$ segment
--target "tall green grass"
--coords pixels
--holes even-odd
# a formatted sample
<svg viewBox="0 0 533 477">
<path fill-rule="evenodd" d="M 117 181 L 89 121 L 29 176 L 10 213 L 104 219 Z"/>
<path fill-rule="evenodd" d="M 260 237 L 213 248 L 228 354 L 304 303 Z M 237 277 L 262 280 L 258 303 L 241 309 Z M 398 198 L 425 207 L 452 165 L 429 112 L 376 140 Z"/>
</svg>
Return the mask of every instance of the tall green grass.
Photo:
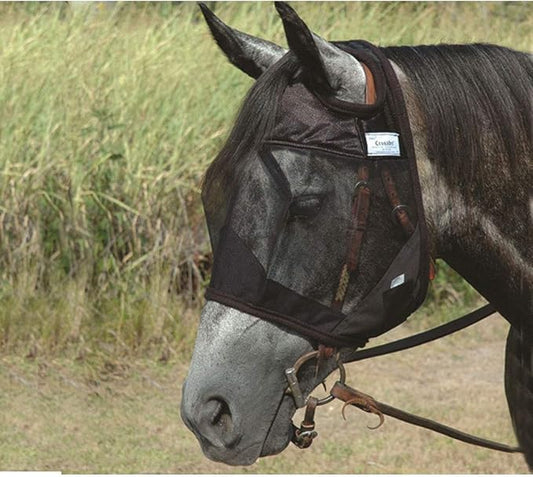
<svg viewBox="0 0 533 477">
<path fill-rule="evenodd" d="M 176 353 L 190 349 L 204 278 L 201 268 L 209 248 L 199 202 L 199 185 L 203 172 L 221 146 L 251 80 L 228 64 L 211 39 L 195 3 L 119 3 L 115 4 L 0 3 L 0 349 L 4 352 L 59 352 L 70 349 L 79 356 L 96 351 L 120 353 L 157 348 Z M 297 3 L 297 10 L 314 30 L 329 39 L 365 38 L 380 45 L 486 41 L 526 50 L 531 48 L 531 4 L 522 3 L 369 3 Z M 211 3 L 217 14 L 236 28 L 286 45 L 281 23 L 270 3 Z M 446 277 L 433 294 L 434 302 L 458 302 L 468 291 L 457 278 L 451 288 Z"/>
</svg>

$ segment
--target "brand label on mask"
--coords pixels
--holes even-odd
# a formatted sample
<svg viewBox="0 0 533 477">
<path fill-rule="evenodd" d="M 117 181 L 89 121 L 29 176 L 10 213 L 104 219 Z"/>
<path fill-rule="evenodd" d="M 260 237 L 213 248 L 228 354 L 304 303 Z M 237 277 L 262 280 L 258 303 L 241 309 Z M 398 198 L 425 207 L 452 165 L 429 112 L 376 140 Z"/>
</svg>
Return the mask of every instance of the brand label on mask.
<svg viewBox="0 0 533 477">
<path fill-rule="evenodd" d="M 368 156 L 388 156 L 399 157 L 400 155 L 399 134 L 392 132 L 369 132 L 365 134 L 367 146 Z"/>
<path fill-rule="evenodd" d="M 390 288 L 391 289 L 401 285 L 405 282 L 405 274 L 402 274 L 396 277 L 391 281 Z"/>
</svg>

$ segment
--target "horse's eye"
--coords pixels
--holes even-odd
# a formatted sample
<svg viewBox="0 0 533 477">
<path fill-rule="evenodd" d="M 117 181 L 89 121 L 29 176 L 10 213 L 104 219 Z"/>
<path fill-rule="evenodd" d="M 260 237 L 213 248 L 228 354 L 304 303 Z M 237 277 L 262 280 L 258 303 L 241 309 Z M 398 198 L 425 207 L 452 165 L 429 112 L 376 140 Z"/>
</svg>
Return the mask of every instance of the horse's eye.
<svg viewBox="0 0 533 477">
<path fill-rule="evenodd" d="M 311 218 L 317 215 L 320 210 L 323 201 L 323 197 L 318 195 L 302 195 L 293 199 L 289 207 L 289 219 L 301 219 L 303 220 Z"/>
</svg>

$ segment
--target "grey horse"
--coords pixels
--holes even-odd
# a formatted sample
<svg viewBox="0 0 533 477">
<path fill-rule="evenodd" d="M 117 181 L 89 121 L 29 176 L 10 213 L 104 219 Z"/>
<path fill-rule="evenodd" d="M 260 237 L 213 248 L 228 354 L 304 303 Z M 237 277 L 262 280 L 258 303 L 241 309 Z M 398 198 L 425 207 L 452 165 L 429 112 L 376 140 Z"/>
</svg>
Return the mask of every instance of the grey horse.
<svg viewBox="0 0 533 477">
<path fill-rule="evenodd" d="M 531 108 L 533 68 L 527 55 L 499 47 L 485 45 L 443 46 L 435 47 L 400 47 L 383 49 L 393 64 L 406 100 L 415 147 L 431 255 L 446 261 L 476 288 L 512 325 L 507 346 L 506 392 L 516 433 L 530 467 L 533 463 L 533 429 L 532 328 L 531 285 L 533 278 L 530 225 L 533 214 L 529 189 L 531 182 Z M 291 419 L 295 411 L 294 399 L 285 393 L 287 383 L 284 372 L 303 354 L 314 349 L 311 341 L 288 329 L 214 301 L 207 301 L 203 310 L 189 372 L 184 386 L 181 412 L 184 422 L 195 433 L 207 458 L 233 465 L 249 465 L 262 456 L 277 454 L 289 444 L 293 431 Z M 285 27 L 290 51 L 297 57 L 305 73 L 318 76 L 334 90 L 336 97 L 344 101 L 363 102 L 365 95 L 365 76 L 362 65 L 339 47 L 310 32 L 292 10 L 277 5 Z M 275 195 L 268 189 L 259 167 L 246 167 L 254 162 L 252 133 L 245 129 L 251 117 L 265 115 L 265 108 L 249 96 L 227 147 L 240 157 L 239 167 L 244 169 L 232 186 L 238 189 L 238 206 L 233 209 L 257 236 L 268 232 L 269 214 L 276 210 Z M 229 28 L 204 6 L 203 13 L 217 43 L 232 63 L 257 80 L 254 91 L 269 105 L 268 86 L 287 51 L 272 43 Z M 296 289 L 331 290 L 334 278 L 326 272 L 333 255 L 344 253 L 344 240 L 333 240 L 339 247 L 328 255 L 314 251 L 276 258 L 271 241 L 265 240 L 259 256 L 281 275 L 289 276 Z M 294 151 L 280 151 L 283 171 L 294 189 L 312 186 L 328 194 L 326 177 L 343 189 L 342 171 L 324 166 L 318 175 L 305 160 L 298 161 L 298 168 L 287 166 Z M 299 377 L 305 393 L 310 393 L 336 366 L 331 359 L 316 377 L 309 367 Z M 345 306 L 351 307 L 359 299 L 355 287 Z M 239 166 L 230 159 L 225 161 L 226 174 Z M 265 205 L 261 210 L 253 207 L 259 200 Z M 307 260 L 306 264 L 295 266 L 296 260 Z M 474 85 L 469 78 L 479 78 Z"/>
</svg>

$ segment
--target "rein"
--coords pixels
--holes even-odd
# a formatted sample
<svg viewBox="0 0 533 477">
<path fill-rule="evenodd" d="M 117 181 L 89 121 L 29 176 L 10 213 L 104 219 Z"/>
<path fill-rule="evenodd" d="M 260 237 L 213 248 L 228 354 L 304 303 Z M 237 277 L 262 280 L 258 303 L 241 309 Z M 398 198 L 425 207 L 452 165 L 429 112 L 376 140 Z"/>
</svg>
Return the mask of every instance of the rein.
<svg viewBox="0 0 533 477">
<path fill-rule="evenodd" d="M 359 361 L 373 357 L 382 356 L 424 344 L 466 328 L 493 314 L 496 310 L 492 305 L 488 304 L 468 314 L 432 329 L 412 336 L 368 349 L 356 351 L 343 360 L 338 352 L 336 356 L 340 377 L 333 386 L 328 396 L 319 400 L 312 396 L 305 399 L 297 378 L 297 372 L 304 363 L 312 359 L 317 359 L 317 369 L 325 358 L 324 354 L 331 355 L 333 351 L 331 348 L 323 348 L 306 354 L 299 358 L 293 367 L 285 371 L 289 385 L 286 392 L 294 397 L 297 408 L 306 407 L 305 416 L 299 428 L 294 428 L 292 441 L 298 448 L 308 448 L 319 434 L 315 431 L 314 415 L 317 407 L 330 402 L 335 399 L 339 399 L 345 403 L 341 412 L 345 420 L 345 408 L 350 405 L 369 413 L 376 414 L 380 420 L 379 424 L 369 429 L 376 429 L 384 423 L 384 415 L 442 434 L 463 442 L 489 449 L 509 453 L 523 453 L 522 449 L 475 436 L 440 423 L 402 410 L 376 400 L 372 397 L 345 384 L 346 374 L 344 367 L 344 363 Z"/>
</svg>

